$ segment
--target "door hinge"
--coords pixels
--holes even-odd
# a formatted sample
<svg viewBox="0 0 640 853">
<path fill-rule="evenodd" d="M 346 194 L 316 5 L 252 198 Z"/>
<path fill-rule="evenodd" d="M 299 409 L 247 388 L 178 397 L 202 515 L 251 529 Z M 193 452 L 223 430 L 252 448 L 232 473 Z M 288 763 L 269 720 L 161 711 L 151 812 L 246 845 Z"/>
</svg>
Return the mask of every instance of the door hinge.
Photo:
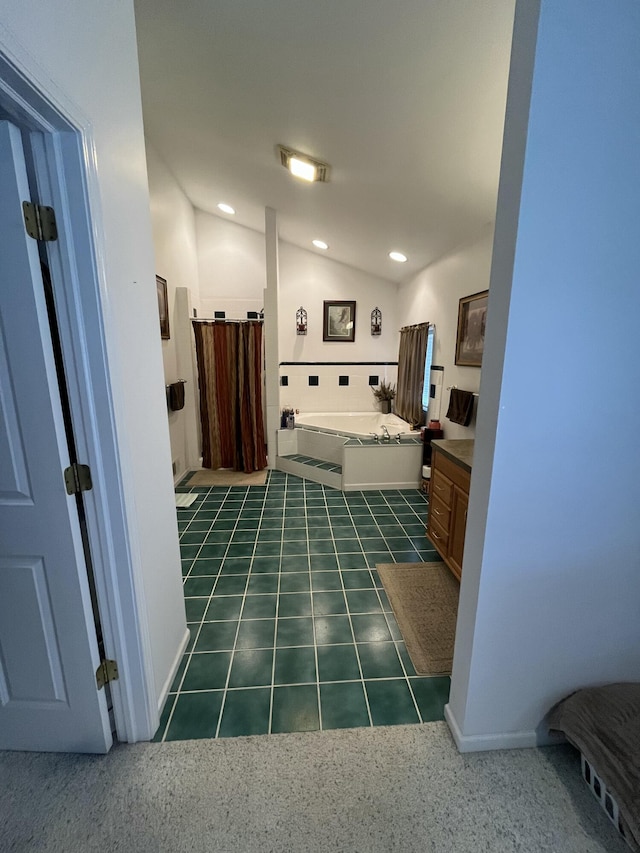
<svg viewBox="0 0 640 853">
<path fill-rule="evenodd" d="M 74 463 L 63 471 L 67 494 L 71 495 L 78 494 L 92 489 L 92 483 L 91 474 L 89 466 Z"/>
<path fill-rule="evenodd" d="M 23 201 L 23 212 L 27 234 L 37 241 L 41 241 L 48 242 L 57 240 L 58 234 L 55 213 L 54 209 L 49 206 L 40 205 L 27 201 Z"/>
<path fill-rule="evenodd" d="M 102 689 L 107 683 L 118 680 L 119 676 L 117 663 L 115 660 L 103 659 L 96 671 L 96 681 L 98 689 Z"/>
</svg>

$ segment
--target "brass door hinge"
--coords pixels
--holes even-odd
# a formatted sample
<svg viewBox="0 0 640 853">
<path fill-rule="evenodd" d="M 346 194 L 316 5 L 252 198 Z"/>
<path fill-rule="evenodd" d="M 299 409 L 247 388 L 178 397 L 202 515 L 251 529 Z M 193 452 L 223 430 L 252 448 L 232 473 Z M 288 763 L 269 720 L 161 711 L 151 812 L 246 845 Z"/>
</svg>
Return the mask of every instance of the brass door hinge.
<svg viewBox="0 0 640 853">
<path fill-rule="evenodd" d="M 37 241 L 43 241 L 47 242 L 57 240 L 58 234 L 55 213 L 54 209 L 49 206 L 40 205 L 27 201 L 23 201 L 23 212 L 27 234 Z"/>
<path fill-rule="evenodd" d="M 108 683 L 119 679 L 117 662 L 115 660 L 103 659 L 96 671 L 96 681 L 98 689 L 101 689 Z"/>
<path fill-rule="evenodd" d="M 92 483 L 91 474 L 89 466 L 74 463 L 64 470 L 64 477 L 67 494 L 71 495 L 78 494 L 92 489 Z"/>
</svg>

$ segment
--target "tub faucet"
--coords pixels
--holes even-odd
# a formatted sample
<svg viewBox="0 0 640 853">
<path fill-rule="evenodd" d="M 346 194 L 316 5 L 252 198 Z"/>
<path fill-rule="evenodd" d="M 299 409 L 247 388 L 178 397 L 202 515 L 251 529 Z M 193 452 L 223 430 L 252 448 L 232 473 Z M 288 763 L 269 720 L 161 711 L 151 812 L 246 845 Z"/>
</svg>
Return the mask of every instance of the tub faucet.
<svg viewBox="0 0 640 853">
<path fill-rule="evenodd" d="M 370 432 L 369 434 L 373 437 L 374 442 L 378 442 L 380 437 L 379 436 L 378 434 L 374 432 Z"/>
<path fill-rule="evenodd" d="M 391 436 L 390 435 L 386 425 L 382 424 L 384 425 L 381 425 L 381 430 L 383 431 L 383 435 L 382 440 L 386 442 L 390 441 Z"/>
</svg>

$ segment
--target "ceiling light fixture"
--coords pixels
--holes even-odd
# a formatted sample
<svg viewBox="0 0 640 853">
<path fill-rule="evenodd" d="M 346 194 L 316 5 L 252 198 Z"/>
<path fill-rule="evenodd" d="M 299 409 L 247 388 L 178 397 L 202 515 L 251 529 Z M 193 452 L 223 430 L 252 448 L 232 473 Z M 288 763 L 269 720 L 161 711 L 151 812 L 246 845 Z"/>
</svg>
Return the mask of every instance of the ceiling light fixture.
<svg viewBox="0 0 640 853">
<path fill-rule="evenodd" d="M 396 251 L 392 251 L 388 253 L 389 258 L 399 263 L 403 263 L 407 261 L 407 256 L 400 252 Z"/>
<path fill-rule="evenodd" d="M 217 205 L 218 209 L 227 214 L 234 215 L 236 211 L 235 210 L 234 208 L 227 204 L 223 203 L 220 203 Z"/>
<path fill-rule="evenodd" d="M 308 182 L 328 182 L 330 167 L 329 165 L 310 156 L 283 145 L 277 145 L 277 151 L 281 164 L 290 171 L 293 175 L 302 179 Z"/>
<path fill-rule="evenodd" d="M 329 247 L 327 243 L 323 241 L 318 239 L 313 239 L 312 244 L 317 248 L 323 250 L 327 250 Z"/>
</svg>

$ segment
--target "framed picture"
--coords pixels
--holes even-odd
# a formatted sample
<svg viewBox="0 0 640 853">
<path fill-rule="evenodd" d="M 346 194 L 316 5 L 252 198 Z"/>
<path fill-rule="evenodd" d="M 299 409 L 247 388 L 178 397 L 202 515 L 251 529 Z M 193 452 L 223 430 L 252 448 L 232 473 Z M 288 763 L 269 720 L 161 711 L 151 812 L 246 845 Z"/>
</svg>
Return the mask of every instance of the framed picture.
<svg viewBox="0 0 640 853">
<path fill-rule="evenodd" d="M 488 291 L 484 291 L 459 300 L 458 322 L 455 358 L 455 365 L 481 367 L 484 346 L 487 308 L 488 300 Z"/>
<path fill-rule="evenodd" d="M 167 288 L 167 280 L 157 275 L 156 276 L 156 281 L 159 317 L 160 323 L 161 337 L 164 341 L 170 339 L 169 314 Z"/>
<path fill-rule="evenodd" d="M 323 330 L 323 341 L 328 342 L 336 341 L 341 342 L 355 342 L 356 301 L 324 301 Z"/>
</svg>

